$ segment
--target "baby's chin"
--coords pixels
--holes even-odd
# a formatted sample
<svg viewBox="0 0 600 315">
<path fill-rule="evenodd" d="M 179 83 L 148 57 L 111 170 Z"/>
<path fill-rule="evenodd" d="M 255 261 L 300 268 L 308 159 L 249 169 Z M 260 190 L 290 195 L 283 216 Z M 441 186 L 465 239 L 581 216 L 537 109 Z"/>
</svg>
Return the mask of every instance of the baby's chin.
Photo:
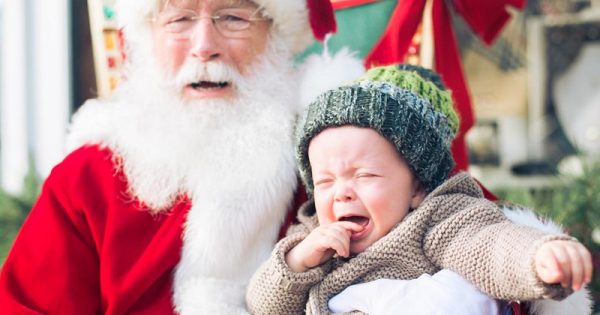
<svg viewBox="0 0 600 315">
<path fill-rule="evenodd" d="M 368 242 L 365 240 L 360 240 L 362 241 L 355 242 L 351 242 L 350 247 L 350 254 L 353 255 L 357 255 L 365 251 L 368 247 L 372 245 L 373 242 Z"/>
</svg>

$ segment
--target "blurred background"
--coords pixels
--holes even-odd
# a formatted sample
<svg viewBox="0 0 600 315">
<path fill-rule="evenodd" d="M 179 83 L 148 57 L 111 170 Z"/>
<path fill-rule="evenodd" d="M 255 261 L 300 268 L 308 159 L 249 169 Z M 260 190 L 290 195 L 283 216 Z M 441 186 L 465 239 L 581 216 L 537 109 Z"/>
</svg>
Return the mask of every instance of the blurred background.
<svg viewBox="0 0 600 315">
<path fill-rule="evenodd" d="M 600 121 L 600 0 L 529 0 L 521 10 L 508 9 L 512 18 L 492 44 L 488 46 L 458 13 L 468 11 L 468 7 L 459 8 L 456 4 L 470 1 L 447 0 L 453 28 L 476 119 L 467 136 L 471 173 L 501 199 L 533 207 L 541 214 L 557 221 L 593 251 L 596 275 L 591 286 L 596 304 L 596 312 L 600 311 Z M 64 142 L 71 114 L 88 98 L 109 95 L 120 80 L 119 70 L 124 59 L 121 40 L 115 21 L 118 16 L 112 0 L 0 0 L 0 266 L 20 226 L 36 198 L 41 184 L 54 165 L 65 156 Z M 333 50 L 349 45 L 361 57 L 365 57 L 387 27 L 391 15 L 399 2 L 395 0 L 334 0 L 339 33 L 329 41 Z M 427 28 L 420 26 L 406 55 L 406 61 L 419 63 L 424 55 L 418 51 L 428 37 Z M 308 51 L 319 51 L 321 47 L 316 45 Z"/>
</svg>

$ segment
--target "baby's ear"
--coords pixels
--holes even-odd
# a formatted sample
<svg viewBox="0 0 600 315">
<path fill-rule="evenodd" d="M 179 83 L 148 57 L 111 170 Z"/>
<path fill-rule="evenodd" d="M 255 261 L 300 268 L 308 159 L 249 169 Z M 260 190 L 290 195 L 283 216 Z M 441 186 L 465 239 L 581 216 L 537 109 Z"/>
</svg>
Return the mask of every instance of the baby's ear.
<svg viewBox="0 0 600 315">
<path fill-rule="evenodd" d="M 415 209 L 419 206 L 426 196 L 427 194 L 423 186 L 418 179 L 414 179 L 413 184 L 413 191 L 411 201 L 411 209 Z"/>
</svg>

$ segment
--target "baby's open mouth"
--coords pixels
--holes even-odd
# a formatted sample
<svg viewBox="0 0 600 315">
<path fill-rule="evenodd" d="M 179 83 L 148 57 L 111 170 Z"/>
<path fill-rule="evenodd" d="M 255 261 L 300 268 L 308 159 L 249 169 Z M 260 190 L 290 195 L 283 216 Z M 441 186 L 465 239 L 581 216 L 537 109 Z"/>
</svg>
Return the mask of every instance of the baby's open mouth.
<svg viewBox="0 0 600 315">
<path fill-rule="evenodd" d="M 340 218 L 339 221 L 348 221 L 353 222 L 361 226 L 365 227 L 369 222 L 369 218 L 363 216 L 351 215 L 353 216 L 348 216 Z"/>
<path fill-rule="evenodd" d="M 211 89 L 220 89 L 228 87 L 230 85 L 229 82 L 222 82 L 202 81 L 197 81 L 199 82 L 191 83 L 191 87 L 196 90 Z"/>
</svg>

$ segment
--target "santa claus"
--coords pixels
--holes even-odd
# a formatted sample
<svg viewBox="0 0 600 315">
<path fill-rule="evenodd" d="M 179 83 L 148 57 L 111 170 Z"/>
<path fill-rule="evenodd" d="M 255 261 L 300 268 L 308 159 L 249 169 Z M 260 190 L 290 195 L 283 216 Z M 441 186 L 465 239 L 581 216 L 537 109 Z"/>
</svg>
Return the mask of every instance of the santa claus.
<svg viewBox="0 0 600 315">
<path fill-rule="evenodd" d="M 119 17 L 127 44 L 126 79 L 110 99 L 89 100 L 74 117 L 69 137 L 71 153 L 55 167 L 45 183 L 39 198 L 22 228 L 0 274 L 0 304 L 4 313 L 16 314 L 245 314 L 244 299 L 246 285 L 253 272 L 268 256 L 289 210 L 293 208 L 298 183 L 294 158 L 293 128 L 300 111 L 298 89 L 299 75 L 292 62 L 293 55 L 306 47 L 313 37 L 320 39 L 336 28 L 329 0 L 117 0 Z"/>
<path fill-rule="evenodd" d="M 124 0 L 117 3 L 127 46 L 126 79 L 110 99 L 89 100 L 74 117 L 69 137 L 71 153 L 53 169 L 4 266 L 0 286 L 0 304 L 7 313 L 84 314 L 170 314 L 174 312 L 205 314 L 235 314 L 244 310 L 245 285 L 253 272 L 271 251 L 288 210 L 292 208 L 297 184 L 293 142 L 293 128 L 299 109 L 297 102 L 297 71 L 293 68 L 292 57 L 309 44 L 314 36 L 321 38 L 335 27 L 330 1 L 282 0 L 196 1 Z M 312 14 L 320 17 L 311 30 L 308 16 Z"/>
</svg>

